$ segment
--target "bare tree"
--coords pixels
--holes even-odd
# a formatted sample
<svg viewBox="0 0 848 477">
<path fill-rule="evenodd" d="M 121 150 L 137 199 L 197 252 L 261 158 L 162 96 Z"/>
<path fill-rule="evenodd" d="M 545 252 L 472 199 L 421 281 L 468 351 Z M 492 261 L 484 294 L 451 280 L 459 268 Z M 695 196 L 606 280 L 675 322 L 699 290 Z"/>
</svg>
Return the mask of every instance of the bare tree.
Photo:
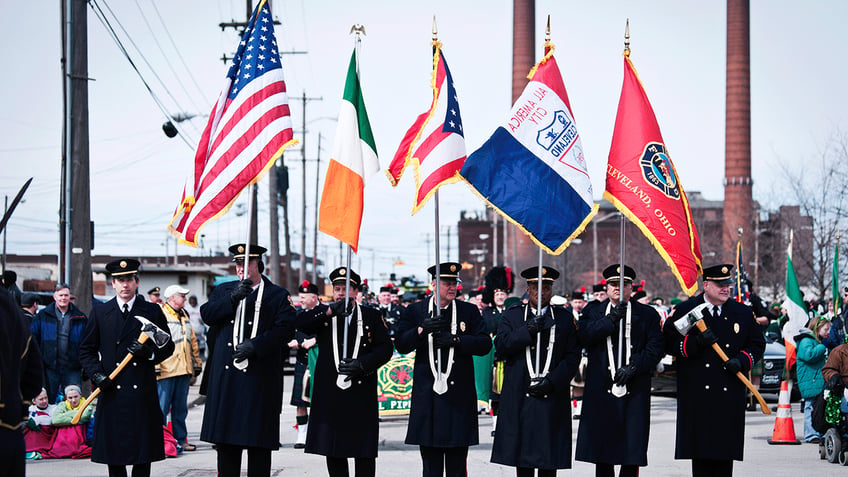
<svg viewBox="0 0 848 477">
<path fill-rule="evenodd" d="M 783 197 L 797 204 L 800 209 L 800 215 L 810 217 L 812 221 L 811 230 L 807 231 L 799 224 L 787 223 L 795 232 L 796 237 L 809 233 L 811 250 L 803 251 L 796 247 L 793 253 L 793 262 L 799 275 L 804 268 L 810 271 L 811 280 L 800 285 L 809 285 L 820 300 L 829 295 L 832 281 L 831 271 L 833 255 L 838 233 L 843 229 L 845 220 L 848 215 L 848 135 L 837 129 L 826 142 L 816 157 L 803 160 L 801 165 L 780 161 L 778 166 L 782 174 L 789 193 Z"/>
</svg>

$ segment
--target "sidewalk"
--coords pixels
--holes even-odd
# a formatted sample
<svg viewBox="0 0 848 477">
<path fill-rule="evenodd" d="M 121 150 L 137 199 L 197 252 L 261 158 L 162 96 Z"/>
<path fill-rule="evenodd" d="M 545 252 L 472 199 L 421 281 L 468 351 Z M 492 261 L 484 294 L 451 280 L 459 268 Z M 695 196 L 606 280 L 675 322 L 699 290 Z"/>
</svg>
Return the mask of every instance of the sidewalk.
<svg viewBox="0 0 848 477">
<path fill-rule="evenodd" d="M 808 444 L 792 446 L 769 446 L 766 441 L 771 437 L 775 420 L 774 414 L 767 416 L 757 412 L 747 412 L 745 461 L 734 463 L 735 474 L 740 476 L 761 475 L 765 472 L 771 477 L 807 475 L 826 476 L 834 475 L 844 476 L 846 469 L 819 459 L 817 446 Z M 673 398 L 652 397 L 651 431 L 648 460 L 650 465 L 641 471 L 643 475 L 656 476 L 684 477 L 691 474 L 690 461 L 674 461 L 676 402 Z M 383 417 L 380 426 L 379 456 L 377 460 L 377 475 L 413 477 L 421 474 L 420 456 L 417 447 L 404 444 L 407 416 Z M 209 443 L 199 441 L 204 405 L 190 406 L 187 422 L 190 442 L 197 445 L 197 450 L 152 464 L 152 476 L 214 477 L 216 473 L 216 454 Z M 281 450 L 272 453 L 272 475 L 297 476 L 326 476 L 325 458 L 293 449 L 297 432 L 293 427 L 295 420 L 295 407 L 288 405 L 290 395 L 287 390 L 284 397 L 280 429 Z M 470 448 L 468 460 L 468 476 L 511 477 L 515 475 L 515 469 L 490 463 L 492 440 L 490 435 L 491 419 L 487 416 L 480 416 L 480 444 Z M 54 477 L 58 475 L 81 477 L 107 476 L 107 466 L 86 461 L 64 460 L 27 461 L 27 475 L 31 477 Z M 562 476 L 594 476 L 594 465 L 573 461 L 573 469 L 559 472 Z M 794 403 L 792 413 L 796 433 L 803 430 L 803 417 Z M 198 386 L 191 386 L 188 402 L 194 403 L 198 397 Z M 574 444 L 579 421 L 574 420 L 572 434 Z M 291 377 L 286 375 L 285 384 L 288 390 L 291 386 Z M 246 461 L 245 457 L 242 475 L 246 475 Z"/>
</svg>

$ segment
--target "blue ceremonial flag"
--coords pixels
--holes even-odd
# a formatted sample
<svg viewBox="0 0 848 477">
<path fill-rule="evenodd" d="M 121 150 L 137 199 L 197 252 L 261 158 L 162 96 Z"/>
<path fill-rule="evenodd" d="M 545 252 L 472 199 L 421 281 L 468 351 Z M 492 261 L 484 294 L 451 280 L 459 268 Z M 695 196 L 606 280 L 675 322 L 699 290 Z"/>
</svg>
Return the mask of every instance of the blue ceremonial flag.
<svg viewBox="0 0 848 477">
<path fill-rule="evenodd" d="M 513 106 L 509 117 L 479 149 L 469 155 L 460 173 L 473 190 L 508 220 L 520 228 L 539 246 L 551 254 L 558 255 L 579 235 L 597 212 L 582 147 L 563 82 L 551 48 L 540 63 L 531 70 L 529 83 Z"/>
</svg>

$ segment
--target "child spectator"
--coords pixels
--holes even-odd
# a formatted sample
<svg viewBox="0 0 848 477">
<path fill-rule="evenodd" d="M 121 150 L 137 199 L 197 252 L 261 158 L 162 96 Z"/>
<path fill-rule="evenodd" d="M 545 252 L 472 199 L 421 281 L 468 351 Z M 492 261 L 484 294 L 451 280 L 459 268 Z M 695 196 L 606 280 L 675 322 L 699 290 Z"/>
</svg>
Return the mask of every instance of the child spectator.
<svg viewBox="0 0 848 477">
<path fill-rule="evenodd" d="M 29 415 L 31 423 L 26 424 L 28 428 L 32 429 L 32 425 L 39 426 L 48 426 L 52 424 L 52 416 L 57 405 L 49 404 L 49 400 L 47 392 L 45 388 L 42 388 L 40 394 L 33 399 L 33 404 L 29 406 Z"/>
<path fill-rule="evenodd" d="M 85 403 L 85 398 L 82 397 L 80 387 L 74 384 L 65 387 L 65 400 L 59 403 L 53 414 L 52 421 L 53 426 L 59 427 L 70 426 L 72 420 L 80 408 Z M 85 409 L 79 422 L 80 424 L 84 424 L 88 422 L 93 412 L 93 407 L 90 406 Z"/>
<path fill-rule="evenodd" d="M 819 443 L 822 436 L 812 428 L 812 409 L 815 398 L 823 393 L 825 382 L 821 372 L 825 364 L 827 356 L 827 348 L 821 341 L 827 338 L 831 327 L 830 321 L 823 317 L 816 317 L 811 320 L 806 328 L 802 328 L 798 335 L 794 337 L 797 345 L 797 375 L 798 387 L 804 402 L 804 440 L 809 443 Z"/>
</svg>

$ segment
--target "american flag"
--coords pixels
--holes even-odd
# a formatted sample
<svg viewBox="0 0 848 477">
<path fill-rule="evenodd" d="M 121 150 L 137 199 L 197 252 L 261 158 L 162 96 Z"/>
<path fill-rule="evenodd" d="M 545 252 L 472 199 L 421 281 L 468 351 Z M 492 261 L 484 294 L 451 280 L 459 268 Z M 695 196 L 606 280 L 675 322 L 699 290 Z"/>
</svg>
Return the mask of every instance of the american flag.
<svg viewBox="0 0 848 477">
<path fill-rule="evenodd" d="M 456 92 L 450 71 L 441 50 L 441 45 L 437 43 L 434 49 L 433 92 L 433 100 L 429 110 L 420 115 L 405 135 L 387 171 L 391 184 L 396 186 L 406 166 L 411 162 L 416 170 L 416 197 L 412 213 L 417 212 L 440 185 L 460 180 L 459 173 L 466 159 L 466 153 L 461 116 Z M 417 149 L 412 152 L 419 138 L 423 138 Z"/>
<path fill-rule="evenodd" d="M 263 0 L 257 6 L 242 37 L 227 76 L 225 85 L 207 123 L 196 152 L 193 177 L 186 186 L 182 198 L 169 227 L 184 243 L 197 246 L 202 226 L 227 211 L 244 188 L 258 181 L 263 174 L 280 157 L 287 146 L 295 143 L 285 82 L 269 6 Z"/>
</svg>

